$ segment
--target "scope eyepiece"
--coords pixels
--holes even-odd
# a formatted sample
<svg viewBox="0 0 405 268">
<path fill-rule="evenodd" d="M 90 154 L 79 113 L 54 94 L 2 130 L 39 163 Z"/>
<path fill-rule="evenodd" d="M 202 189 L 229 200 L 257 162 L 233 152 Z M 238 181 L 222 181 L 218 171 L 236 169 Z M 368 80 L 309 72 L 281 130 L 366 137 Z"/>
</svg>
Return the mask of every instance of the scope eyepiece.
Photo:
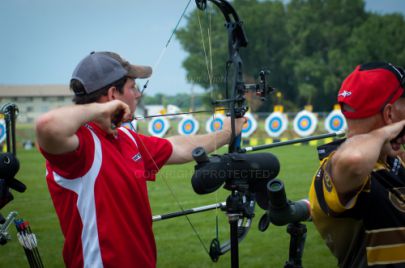
<svg viewBox="0 0 405 268">
<path fill-rule="evenodd" d="M 202 147 L 198 147 L 192 150 L 192 156 L 194 159 L 198 164 L 202 163 L 209 162 L 209 159 L 206 153 L 204 148 Z"/>
</svg>

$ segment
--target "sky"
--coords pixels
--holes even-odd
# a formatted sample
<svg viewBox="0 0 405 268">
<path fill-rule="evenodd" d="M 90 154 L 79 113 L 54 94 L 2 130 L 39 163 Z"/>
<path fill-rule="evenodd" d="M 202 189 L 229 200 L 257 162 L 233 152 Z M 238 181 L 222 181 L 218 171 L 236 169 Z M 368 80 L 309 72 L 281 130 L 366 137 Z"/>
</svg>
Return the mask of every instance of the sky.
<svg viewBox="0 0 405 268">
<path fill-rule="evenodd" d="M 173 95 L 177 93 L 189 93 L 193 88 L 186 80 L 186 73 L 182 66 L 182 61 L 188 56 L 174 37 L 166 49 L 166 44 L 172 32 L 189 0 L 0 0 L 0 85 L 25 85 L 68 84 L 73 71 L 78 62 L 92 51 L 114 51 L 134 64 L 149 65 L 154 67 L 154 72 L 149 82 L 147 93 L 151 95 L 162 93 Z M 405 0 L 366 0 L 366 10 L 381 13 L 400 12 L 405 15 Z M 188 12 L 195 8 L 195 2 L 191 1 Z M 183 19 L 179 26 L 184 26 L 187 20 Z M 193 87 L 194 92 L 202 91 L 197 87 Z M 138 81 L 141 86 L 146 82 Z"/>
</svg>

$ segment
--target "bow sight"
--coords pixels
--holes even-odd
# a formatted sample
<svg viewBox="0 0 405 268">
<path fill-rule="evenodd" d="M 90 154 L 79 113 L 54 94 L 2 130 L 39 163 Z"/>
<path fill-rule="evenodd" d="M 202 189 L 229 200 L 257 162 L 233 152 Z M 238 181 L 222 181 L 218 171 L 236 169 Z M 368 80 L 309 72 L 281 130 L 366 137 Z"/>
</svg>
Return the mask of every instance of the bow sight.
<svg viewBox="0 0 405 268">
<path fill-rule="evenodd" d="M 234 109 L 235 117 L 238 118 L 243 117 L 248 110 L 247 106 L 242 104 L 246 101 L 245 94 L 252 90 L 263 101 L 267 100 L 267 95 L 275 91 L 275 88 L 269 85 L 267 81 L 268 81 L 268 76 L 270 72 L 266 70 L 260 70 L 258 77 L 258 83 L 254 84 L 237 83 L 235 90 L 239 93 L 235 95 L 235 97 L 230 99 L 228 98 L 222 100 L 218 100 L 212 101 L 212 105 L 219 105 L 226 104 L 230 107 L 230 104 L 240 104 L 239 106 L 231 108 L 227 108 L 230 110 Z"/>
</svg>

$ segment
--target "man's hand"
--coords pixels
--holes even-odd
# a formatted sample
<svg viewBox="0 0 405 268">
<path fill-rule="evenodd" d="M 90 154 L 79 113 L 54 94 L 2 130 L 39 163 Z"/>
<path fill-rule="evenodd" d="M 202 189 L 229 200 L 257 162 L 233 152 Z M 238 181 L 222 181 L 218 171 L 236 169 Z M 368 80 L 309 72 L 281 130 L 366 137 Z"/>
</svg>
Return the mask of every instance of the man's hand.
<svg viewBox="0 0 405 268">
<path fill-rule="evenodd" d="M 231 118 L 225 118 L 223 127 L 221 131 L 214 132 L 201 135 L 183 136 L 178 135 L 167 138 L 172 143 L 173 151 L 167 163 L 170 164 L 176 164 L 185 163 L 193 160 L 192 154 L 192 150 L 198 147 L 203 147 L 207 153 L 211 153 L 218 148 L 230 142 L 231 137 Z M 236 134 L 240 134 L 242 130 L 243 126 L 247 121 L 245 117 L 235 119 L 235 130 Z"/>
<path fill-rule="evenodd" d="M 386 143 L 384 144 L 383 151 L 384 152 L 390 156 L 396 156 L 400 154 L 401 154 L 401 149 L 400 151 L 402 145 L 405 144 L 405 120 L 383 127 L 382 129 L 386 134 L 387 140 L 386 138 Z"/>
<path fill-rule="evenodd" d="M 247 119 L 246 117 L 242 117 L 240 118 L 236 118 L 235 121 L 235 134 L 238 135 L 240 134 L 242 130 L 244 125 L 247 121 Z M 231 119 L 232 118 L 229 117 L 225 118 L 224 123 L 223 130 L 228 132 L 231 133 Z"/>
<path fill-rule="evenodd" d="M 100 115 L 94 121 L 105 131 L 110 134 L 114 134 L 115 135 L 117 131 L 116 128 L 120 126 L 124 122 L 132 120 L 132 115 L 129 106 L 123 102 L 118 100 L 115 100 L 100 104 Z"/>
</svg>

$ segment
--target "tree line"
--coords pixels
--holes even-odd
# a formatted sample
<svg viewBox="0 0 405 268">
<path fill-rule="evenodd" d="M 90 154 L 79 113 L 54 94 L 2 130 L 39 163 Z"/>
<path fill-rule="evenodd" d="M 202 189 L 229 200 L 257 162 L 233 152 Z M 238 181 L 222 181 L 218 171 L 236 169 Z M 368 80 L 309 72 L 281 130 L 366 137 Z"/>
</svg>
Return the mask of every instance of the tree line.
<svg viewBox="0 0 405 268">
<path fill-rule="evenodd" d="M 244 65 L 244 74 L 245 82 L 250 83 L 255 82 L 261 69 L 269 70 L 269 83 L 283 94 L 282 101 L 288 111 L 298 111 L 305 105 L 310 104 L 318 111 L 330 111 L 335 103 L 337 92 L 343 79 L 359 64 L 372 61 L 387 61 L 396 65 L 405 66 L 405 23 L 404 16 L 398 13 L 384 15 L 365 11 L 365 0 L 292 0 L 287 3 L 277 0 L 233 0 L 232 4 L 243 22 L 249 45 L 240 50 Z M 214 93 L 204 99 L 220 98 L 224 88 L 225 75 L 225 63 L 228 56 L 227 39 L 223 16 L 215 6 L 208 5 L 212 7 L 204 12 L 196 9 L 188 15 L 186 25 L 177 31 L 176 36 L 188 55 L 183 63 L 189 82 L 199 85 L 207 90 L 211 88 Z M 274 96 L 263 103 L 255 101 L 249 104 L 254 112 L 270 111 L 277 100 Z"/>
</svg>

